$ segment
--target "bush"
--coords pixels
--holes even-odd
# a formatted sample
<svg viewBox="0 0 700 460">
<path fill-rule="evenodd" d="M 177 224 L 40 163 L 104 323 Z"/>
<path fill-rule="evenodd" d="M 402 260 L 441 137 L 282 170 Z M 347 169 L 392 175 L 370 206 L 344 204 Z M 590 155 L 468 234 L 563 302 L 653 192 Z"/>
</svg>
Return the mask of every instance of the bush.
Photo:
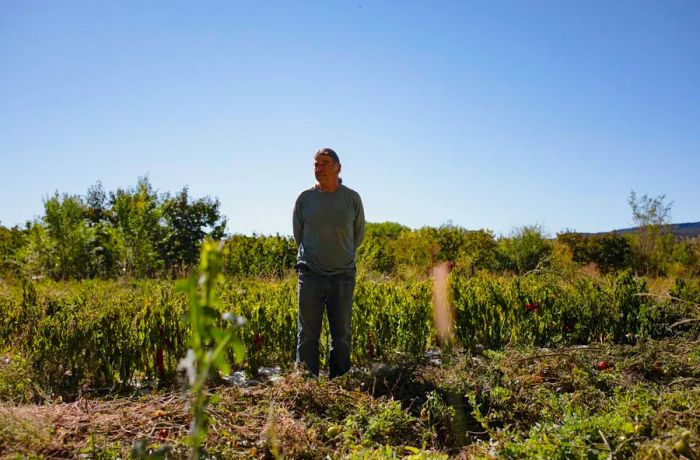
<svg viewBox="0 0 700 460">
<path fill-rule="evenodd" d="M 182 319 L 188 300 L 174 289 L 174 282 L 149 280 L 129 283 L 112 281 L 42 282 L 35 284 L 24 276 L 0 290 L 0 340 L 14 344 L 13 353 L 21 355 L 38 377 L 37 384 L 55 392 L 74 391 L 81 385 L 102 387 L 128 385 L 134 378 L 147 379 L 173 375 L 178 359 L 185 355 L 188 330 Z M 625 343 L 700 331 L 697 313 L 700 291 L 697 281 L 677 281 L 668 299 L 649 295 L 646 280 L 627 272 L 598 277 L 560 275 L 549 272 L 512 277 L 496 276 L 484 273 L 467 277 L 456 271 L 449 278 L 449 295 L 454 309 L 456 341 L 468 349 L 480 347 L 495 349 L 519 345 L 551 346 L 583 344 L 603 340 Z M 375 281 L 360 276 L 355 293 L 353 316 L 353 361 L 361 365 L 399 353 L 413 361 L 424 361 L 427 348 L 437 345 L 432 320 L 430 281 Z M 297 290 L 295 277 L 279 280 L 229 279 L 216 288 L 222 309 L 249 320 L 239 333 L 249 353 L 245 366 L 253 370 L 258 366 L 273 365 L 290 366 L 294 363 L 297 329 Z M 325 322 L 320 348 L 324 360 L 330 344 Z"/>
<path fill-rule="evenodd" d="M 521 274 L 535 269 L 547 259 L 552 252 L 553 244 L 545 238 L 541 228 L 535 226 L 533 227 L 524 227 L 515 231 L 509 238 L 503 238 L 498 241 L 497 250 L 497 254 L 499 266 L 502 270 L 506 270 Z"/>
<path fill-rule="evenodd" d="M 293 238 L 278 235 L 272 236 L 252 235 L 254 236 L 234 235 L 226 239 L 226 249 L 227 253 L 224 263 L 224 273 L 229 276 L 244 277 L 280 278 L 287 275 L 293 268 L 296 263 L 297 248 Z"/>
</svg>

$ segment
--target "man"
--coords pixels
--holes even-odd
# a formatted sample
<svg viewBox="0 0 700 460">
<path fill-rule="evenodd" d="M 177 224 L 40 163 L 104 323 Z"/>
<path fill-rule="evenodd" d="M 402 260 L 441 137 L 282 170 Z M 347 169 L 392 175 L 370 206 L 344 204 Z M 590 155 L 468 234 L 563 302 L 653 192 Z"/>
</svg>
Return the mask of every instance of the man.
<svg viewBox="0 0 700 460">
<path fill-rule="evenodd" d="M 341 164 L 336 152 L 329 148 L 324 148 L 315 153 L 314 162 L 316 185 L 300 194 L 296 201 L 293 216 L 294 237 L 298 247 L 297 265 L 298 275 L 298 336 L 296 361 L 317 377 L 319 373 L 319 344 L 324 308 L 328 316 L 331 338 L 329 373 L 331 378 L 345 374 L 350 368 L 351 340 L 351 317 L 356 270 L 355 261 L 356 250 L 363 241 L 365 220 L 362 202 L 358 193 L 343 185 L 339 176 Z"/>
</svg>

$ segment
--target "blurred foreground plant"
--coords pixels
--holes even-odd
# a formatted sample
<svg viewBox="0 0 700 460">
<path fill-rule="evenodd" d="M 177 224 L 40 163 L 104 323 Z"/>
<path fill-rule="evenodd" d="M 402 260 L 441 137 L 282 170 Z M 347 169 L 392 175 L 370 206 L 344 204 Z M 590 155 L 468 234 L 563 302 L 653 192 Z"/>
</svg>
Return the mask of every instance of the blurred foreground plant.
<svg viewBox="0 0 700 460">
<path fill-rule="evenodd" d="M 215 285 L 223 277 L 221 273 L 224 261 L 223 244 L 212 241 L 206 241 L 202 244 L 200 262 L 200 275 L 195 274 L 178 284 L 178 288 L 190 294 L 190 307 L 188 315 L 191 330 L 190 345 L 186 357 L 181 360 L 178 368 L 186 371 L 191 391 L 194 397 L 191 409 L 193 417 L 190 428 L 190 440 L 192 445 L 191 458 L 198 459 L 202 456 L 209 420 L 206 408 L 213 398 L 205 391 L 205 386 L 210 376 L 220 371 L 226 374 L 230 372 L 230 366 L 226 359 L 228 350 L 232 350 L 235 362 L 240 364 L 244 357 L 244 345 L 235 331 L 245 323 L 245 318 L 228 313 L 220 314 L 217 308 L 219 301 L 215 294 Z M 224 327 L 219 327 L 223 319 Z"/>
</svg>

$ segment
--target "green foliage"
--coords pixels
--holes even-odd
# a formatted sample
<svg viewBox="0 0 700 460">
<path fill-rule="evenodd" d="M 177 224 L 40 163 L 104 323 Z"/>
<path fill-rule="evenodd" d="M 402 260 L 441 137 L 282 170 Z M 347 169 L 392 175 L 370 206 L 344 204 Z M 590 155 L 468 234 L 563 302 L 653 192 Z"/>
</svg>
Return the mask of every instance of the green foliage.
<svg viewBox="0 0 700 460">
<path fill-rule="evenodd" d="M 223 244 L 207 240 L 202 246 L 200 261 L 201 275 L 195 274 L 180 284 L 180 288 L 189 293 L 190 301 L 188 316 L 190 328 L 190 347 L 178 367 L 187 372 L 189 384 L 194 398 L 191 406 L 192 418 L 189 437 L 192 444 L 191 458 L 198 459 L 204 455 L 203 446 L 210 420 L 207 410 L 212 398 L 206 391 L 205 386 L 210 378 L 220 371 L 227 375 L 231 370 L 227 360 L 227 352 L 232 349 L 235 362 L 240 363 L 245 355 L 243 345 L 236 333 L 236 329 L 245 323 L 244 319 L 227 312 L 221 315 L 218 308 L 219 301 L 215 291 L 215 286 L 222 278 L 221 272 L 223 267 Z M 227 324 L 223 327 L 219 326 L 222 320 Z"/>
<path fill-rule="evenodd" d="M 59 283 L 51 281 L 33 282 L 24 275 L 0 291 L 0 341 L 11 341 L 36 375 L 36 384 L 48 394 L 76 391 L 79 385 L 102 387 L 130 385 L 134 378 L 166 378 L 174 374 L 178 358 L 185 354 L 189 328 L 180 320 L 187 310 L 187 297 L 176 291 L 172 282 L 147 280 L 130 283 L 92 280 Z M 669 297 L 650 296 L 646 281 L 627 271 L 602 278 L 579 275 L 571 277 L 549 272 L 518 277 L 498 277 L 484 273 L 467 277 L 456 271 L 450 276 L 449 295 L 454 306 L 456 341 L 469 350 L 480 346 L 495 349 L 519 345 L 553 346 L 584 344 L 599 340 L 627 343 L 700 331 L 697 309 L 700 297 L 698 282 L 678 280 Z M 353 314 L 353 361 L 362 365 L 398 354 L 413 361 L 423 361 L 427 349 L 435 345 L 430 281 L 374 280 L 361 276 L 356 287 Z M 226 279 L 213 289 L 220 302 L 212 306 L 218 319 L 227 310 L 248 320 L 238 333 L 249 353 L 243 365 L 254 373 L 259 366 L 291 366 L 295 358 L 297 305 L 296 280 L 292 277 L 280 280 Z M 325 324 L 320 350 L 328 351 L 329 339 Z M 156 355 L 163 355 L 163 365 L 158 365 Z"/>
<path fill-rule="evenodd" d="M 404 234 L 411 231 L 407 227 L 391 222 L 385 222 L 381 223 L 367 223 L 365 227 L 365 236 L 364 241 L 358 250 L 357 255 L 358 265 L 364 270 L 377 272 L 385 274 L 391 274 L 395 273 L 397 267 L 396 246 L 396 240 Z"/>
<path fill-rule="evenodd" d="M 569 280 L 555 275 L 517 277 L 512 279 L 482 277 L 474 278 L 452 277 L 451 286 L 456 315 L 457 336 L 467 348 L 472 348 L 478 344 L 492 349 L 515 344 L 543 345 L 587 343 L 605 337 L 619 342 L 632 341 L 643 336 L 660 336 L 665 334 L 653 320 L 654 312 L 667 311 L 666 308 L 652 308 L 650 297 L 646 296 L 646 283 L 626 272 L 616 276 L 611 275 L 601 280 L 588 277 L 580 277 Z"/>
<path fill-rule="evenodd" d="M 0 401 L 11 401 L 17 404 L 23 404 L 32 402 L 36 396 L 32 373 L 28 362 L 22 355 L 8 351 L 4 352 L 0 349 Z"/>
<path fill-rule="evenodd" d="M 478 230 L 474 231 L 465 231 L 455 260 L 457 269 L 469 274 L 473 274 L 481 270 L 493 270 L 497 268 L 497 243 L 492 232 L 487 230 Z"/>
<path fill-rule="evenodd" d="M 437 255 L 440 250 L 440 248 L 435 229 L 425 227 L 409 232 L 404 232 L 396 239 L 394 247 L 394 257 L 398 274 L 408 277 L 419 276 L 427 276 L 437 261 Z"/>
<path fill-rule="evenodd" d="M 81 278 L 87 276 L 85 261 L 89 259 L 88 242 L 92 236 L 91 230 L 83 224 L 85 205 L 80 197 L 67 195 L 60 196 L 56 193 L 52 197 L 46 200 L 44 204 L 45 214 L 42 220 L 46 230 L 45 237 L 32 242 L 43 247 L 37 249 L 45 253 L 44 258 L 45 264 L 43 268 L 48 275 L 55 279 Z"/>
<path fill-rule="evenodd" d="M 224 264 L 224 271 L 228 276 L 243 277 L 280 278 L 288 274 L 296 263 L 297 248 L 293 238 L 278 235 L 272 236 L 257 236 L 233 235 L 226 240 L 227 253 Z"/>
<path fill-rule="evenodd" d="M 156 372 L 153 360 L 157 349 L 164 349 L 166 370 L 173 374 L 177 357 L 185 353 L 186 330 L 181 320 L 187 303 L 185 297 L 174 292 L 172 283 L 148 281 L 128 285 L 96 280 L 67 283 L 42 282 L 36 286 L 28 279 L 22 277 L 20 285 L 0 297 L 0 340 L 13 340 L 17 353 L 22 353 L 31 366 L 37 385 L 49 395 L 75 392 L 79 386 L 104 387 L 128 385 L 136 375 L 149 378 L 155 377 Z"/>
<path fill-rule="evenodd" d="M 131 453 L 131 457 L 134 459 L 155 460 L 163 460 L 167 458 L 167 455 L 170 451 L 169 446 L 160 446 L 152 449 L 144 439 L 135 440 Z M 105 458 L 114 458 L 119 456 L 114 454 Z M 88 452 L 91 454 L 90 458 L 96 458 L 93 452 Z"/>
<path fill-rule="evenodd" d="M 7 228 L 1 225 L 0 226 L 0 264 L 2 264 L 14 258 L 16 254 L 26 243 L 28 230 L 17 227 Z M 5 270 L 0 265 L 0 273 L 1 273 Z"/>
<path fill-rule="evenodd" d="M 99 182 L 90 188 L 85 196 L 55 194 L 45 200 L 45 214 L 41 220 L 28 224 L 26 229 L 0 227 L 0 260 L 20 262 L 32 275 L 62 279 L 113 278 L 124 276 L 135 278 L 174 278 L 186 275 L 196 265 L 200 243 L 207 237 L 218 240 L 224 238 L 226 219 L 219 214 L 219 200 L 210 198 L 192 199 L 186 186 L 176 194 L 158 194 L 146 177 L 141 177 L 135 187 L 107 193 Z M 462 275 L 471 276 L 483 271 L 520 274 L 555 263 L 594 264 L 603 275 L 633 268 L 637 274 L 693 277 L 700 272 L 700 244 L 697 239 L 676 241 L 667 228 L 671 205 L 665 202 L 665 197 L 638 197 L 632 192 L 629 201 L 639 231 L 634 235 L 614 233 L 586 235 L 569 232 L 560 233 L 555 241 L 547 239 L 539 226 L 528 226 L 517 229 L 509 236 L 496 239 L 490 230 L 468 230 L 448 222 L 438 227 L 424 227 L 414 230 L 394 222 L 367 223 L 364 243 L 357 250 L 357 265 L 360 274 L 376 278 L 425 279 L 437 263 L 446 261 Z M 227 275 L 238 277 L 282 278 L 290 273 L 296 262 L 297 248 L 293 238 L 280 235 L 234 235 L 226 240 L 228 252 L 224 270 Z"/>
<path fill-rule="evenodd" d="M 577 266 L 592 264 L 603 274 L 614 273 L 628 269 L 641 273 L 638 251 L 638 236 L 613 233 L 590 235 L 567 232 L 558 235 L 556 241 L 548 240 L 539 227 L 526 227 L 516 230 L 512 235 L 495 240 L 492 232 L 485 230 L 471 231 L 449 224 L 436 228 L 428 227 L 412 230 L 395 223 L 387 222 L 378 224 L 368 224 L 364 244 L 358 249 L 357 264 L 360 274 L 372 277 L 395 277 L 401 279 L 426 279 L 437 262 L 448 261 L 454 269 L 468 277 L 483 271 L 523 274 L 538 267 L 545 268 L 552 265 L 562 253 Z M 226 273 L 233 276 L 282 277 L 290 272 L 296 261 L 296 245 L 291 237 L 255 235 L 251 236 L 235 235 L 228 239 L 229 255 L 226 264 Z M 652 260 L 660 269 L 659 273 L 666 272 L 679 276 L 692 276 L 700 271 L 700 243 L 690 240 L 675 242 L 669 233 L 659 238 Z M 554 254 L 555 246 L 559 252 Z"/>
<path fill-rule="evenodd" d="M 367 223 L 365 230 L 365 237 L 371 236 L 372 237 L 383 238 L 389 240 L 395 240 L 404 233 L 411 230 L 408 227 L 394 222 L 383 222 L 381 223 Z"/>
<path fill-rule="evenodd" d="M 484 230 L 470 231 L 449 223 L 436 228 L 426 227 L 411 231 L 404 227 L 398 231 L 394 231 L 390 240 L 377 240 L 370 238 L 368 247 L 364 250 L 365 258 L 358 259 L 360 264 L 367 263 L 365 268 L 391 275 L 399 275 L 407 278 L 417 276 L 426 277 L 437 262 L 447 261 L 454 263 L 458 269 L 470 274 L 483 269 L 493 269 L 496 265 L 496 244 L 492 232 Z M 382 232 L 383 235 L 389 232 Z"/>
<path fill-rule="evenodd" d="M 440 454 L 432 452 L 428 452 L 415 448 L 409 446 L 401 448 L 397 448 L 389 446 L 384 446 L 377 448 L 361 448 L 353 450 L 347 457 L 348 460 L 393 460 L 397 459 L 410 460 L 446 460 L 450 457 L 445 454 Z"/>
<path fill-rule="evenodd" d="M 345 424 L 346 435 L 361 441 L 366 445 L 373 443 L 388 445 L 398 445 L 411 444 L 410 440 L 420 439 L 416 427 L 416 419 L 404 411 L 399 402 L 390 400 L 371 410 L 361 408 L 346 419 Z"/>
<path fill-rule="evenodd" d="M 108 207 L 107 196 L 100 182 L 98 182 L 89 188 L 84 200 L 85 204 L 84 225 L 91 229 L 91 237 L 88 241 L 88 250 L 90 257 L 83 261 L 89 268 L 88 277 L 110 278 L 122 274 L 120 256 L 123 252 L 123 241 L 120 237 L 118 229 L 114 227 L 109 219 L 111 211 Z"/>
<path fill-rule="evenodd" d="M 436 255 L 438 261 L 455 261 L 458 257 L 459 253 L 464 241 L 466 230 L 454 225 L 450 221 L 434 230 L 436 240 L 437 240 L 439 249 Z"/>
<path fill-rule="evenodd" d="M 684 431 L 689 430 L 691 434 L 687 439 L 690 446 L 697 446 L 700 425 L 695 415 L 700 404 L 696 379 L 700 372 L 697 343 L 691 337 L 684 340 L 643 341 L 633 346 L 614 346 L 608 343 L 550 349 L 512 347 L 499 352 L 487 351 L 480 355 L 468 357 L 453 367 L 445 368 L 432 378 L 466 394 L 472 414 L 490 439 L 482 444 L 484 451 L 473 458 L 574 459 L 603 458 L 648 458 L 638 454 L 669 451 Z"/>
<path fill-rule="evenodd" d="M 545 424 L 534 426 L 525 439 L 517 438 L 504 443 L 500 453 L 505 458 L 546 458 L 550 459 L 597 458 L 601 459 L 629 456 L 632 450 L 632 444 L 626 443 L 627 437 L 634 436 L 634 423 L 621 414 L 609 413 L 594 415 L 575 411 L 564 416 L 560 424 Z"/>
<path fill-rule="evenodd" d="M 207 236 L 219 239 L 223 237 L 225 221 L 219 214 L 219 201 L 207 198 L 191 200 L 186 187 L 172 198 L 169 194 L 159 196 L 146 177 L 140 178 L 134 189 L 120 189 L 107 195 L 99 182 L 89 189 L 85 197 L 56 193 L 44 202 L 45 213 L 40 221 L 35 222 L 24 231 L 14 230 L 8 232 L 0 227 L 0 256 L 18 261 L 36 276 L 47 276 L 57 280 L 95 278 L 111 278 L 124 275 L 131 277 L 142 278 L 186 273 L 197 261 L 200 242 Z"/>
<path fill-rule="evenodd" d="M 664 194 L 656 197 L 650 197 L 646 194 L 638 198 L 635 192 L 632 190 L 628 199 L 628 203 L 632 211 L 634 222 L 641 227 L 659 227 L 668 224 L 673 203 L 666 203 L 666 198 Z"/>
<path fill-rule="evenodd" d="M 502 269 L 511 271 L 520 274 L 533 270 L 545 262 L 552 252 L 552 244 L 544 237 L 542 229 L 533 225 L 532 227 L 523 227 L 515 231 L 510 238 L 503 238 L 498 241 L 497 254 L 499 264 Z"/>
<path fill-rule="evenodd" d="M 632 252 L 631 239 L 621 234 L 612 232 L 603 234 L 597 234 L 588 236 L 573 232 L 560 233 L 557 237 L 557 241 L 565 246 L 571 251 L 573 261 L 580 265 L 595 263 L 598 268 L 604 273 L 609 273 L 631 267 L 632 259 Z"/>
<path fill-rule="evenodd" d="M 430 436 L 431 440 L 434 444 L 451 445 L 456 445 L 463 444 L 465 426 L 460 423 L 460 418 L 463 418 L 464 414 L 458 413 L 456 408 L 450 404 L 450 398 L 446 397 L 436 390 L 432 390 L 426 395 L 426 399 L 421 408 L 420 416 L 431 429 Z M 460 400 L 462 396 L 458 391 L 459 398 Z M 452 397 L 453 402 L 457 398 Z"/>
<path fill-rule="evenodd" d="M 673 248 L 673 252 L 671 256 L 672 261 L 668 271 L 670 275 L 690 277 L 696 277 L 700 275 L 700 237 L 693 240 L 682 240 L 676 243 Z"/>
<path fill-rule="evenodd" d="M 673 203 L 666 203 L 665 194 L 657 197 L 651 197 L 644 195 L 638 198 L 633 190 L 628 200 L 633 215 L 633 219 L 638 227 L 637 237 L 634 241 L 635 264 L 638 271 L 646 274 L 663 275 L 667 268 L 668 258 L 671 253 L 673 244 L 673 238 L 670 234 L 668 226 L 670 219 L 671 208 Z"/>
<path fill-rule="evenodd" d="M 98 215 L 93 207 L 95 202 L 86 203 L 81 196 L 74 195 L 61 195 L 57 193 L 44 201 L 45 214 L 41 220 L 30 225 L 26 231 L 26 247 L 16 251 L 13 258 L 23 264 L 29 272 L 39 276 L 47 276 L 57 280 L 91 278 L 98 276 L 114 276 L 117 272 L 116 252 L 119 245 L 114 229 L 104 220 L 98 220 Z"/>
<path fill-rule="evenodd" d="M 432 321 L 430 284 L 426 282 L 391 282 L 387 281 L 371 282 L 360 279 L 355 290 L 353 312 L 353 356 L 356 361 L 364 361 L 385 358 L 397 352 L 404 353 L 416 360 L 422 359 L 426 349 L 432 342 Z"/>
<path fill-rule="evenodd" d="M 592 259 L 604 273 L 608 273 L 629 267 L 630 261 L 632 257 L 630 239 L 622 235 L 614 233 L 608 233 L 594 238 L 595 245 L 592 252 Z"/>
<path fill-rule="evenodd" d="M 188 195 L 188 191 L 186 187 L 174 197 L 167 195 L 163 198 L 161 207 L 165 230 L 163 238 L 159 245 L 161 256 L 166 266 L 172 269 L 179 267 L 186 268 L 192 266 L 197 262 L 199 255 L 199 246 L 206 236 L 218 241 L 222 239 L 227 221 L 219 215 L 219 199 L 212 200 L 208 197 L 192 201 Z"/>
<path fill-rule="evenodd" d="M 700 305 L 700 279 L 697 278 L 688 280 L 680 278 L 676 278 L 674 286 L 668 294 L 673 298 L 677 299 L 678 302 L 697 306 Z"/>
<path fill-rule="evenodd" d="M 158 244 L 163 238 L 163 229 L 160 224 L 162 215 L 157 194 L 146 177 L 140 178 L 135 189 L 127 190 L 119 189 L 111 195 L 110 200 L 112 204 L 111 219 L 122 243 L 121 247 L 122 251 L 119 257 L 122 269 L 126 275 L 137 277 L 151 277 L 164 268 L 164 261 L 159 257 Z"/>
</svg>

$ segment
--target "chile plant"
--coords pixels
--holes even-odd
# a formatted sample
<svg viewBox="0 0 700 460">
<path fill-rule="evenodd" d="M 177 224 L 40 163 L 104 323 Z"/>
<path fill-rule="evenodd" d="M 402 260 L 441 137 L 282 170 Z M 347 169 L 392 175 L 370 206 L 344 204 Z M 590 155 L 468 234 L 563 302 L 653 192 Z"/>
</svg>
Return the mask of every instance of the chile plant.
<svg viewBox="0 0 700 460">
<path fill-rule="evenodd" d="M 186 371 L 193 397 L 191 411 L 193 416 L 190 428 L 190 441 L 192 445 L 191 458 L 198 459 L 202 456 L 204 443 L 209 422 L 207 407 L 213 398 L 205 390 L 205 386 L 210 376 L 220 371 L 226 374 L 231 370 L 226 358 L 229 350 L 233 351 L 234 360 L 239 364 L 244 358 L 244 348 L 241 340 L 235 331 L 245 323 L 244 318 L 228 313 L 220 314 L 218 298 L 215 293 L 215 285 L 223 276 L 221 272 L 224 259 L 223 244 L 212 241 L 205 241 L 202 245 L 200 263 L 201 273 L 193 275 L 180 283 L 179 287 L 190 294 L 190 306 L 188 317 L 191 330 L 190 345 L 186 357 L 181 360 L 179 368 Z M 224 327 L 218 326 L 223 322 Z"/>
</svg>

